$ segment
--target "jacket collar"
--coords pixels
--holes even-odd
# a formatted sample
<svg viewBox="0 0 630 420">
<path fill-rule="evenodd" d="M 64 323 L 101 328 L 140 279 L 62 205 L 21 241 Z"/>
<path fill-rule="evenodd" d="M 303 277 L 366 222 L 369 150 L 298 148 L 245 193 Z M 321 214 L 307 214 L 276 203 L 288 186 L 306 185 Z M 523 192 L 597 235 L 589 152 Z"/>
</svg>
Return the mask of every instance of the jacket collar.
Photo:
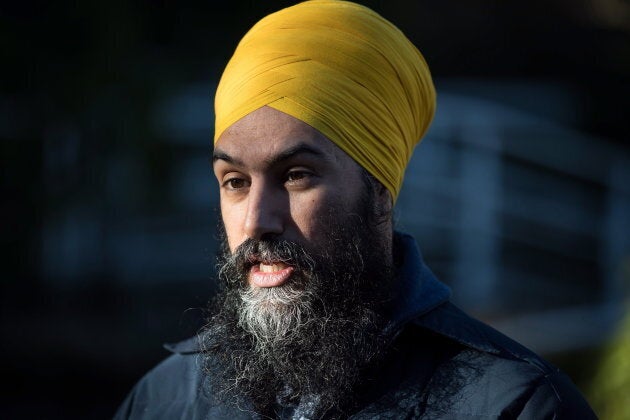
<svg viewBox="0 0 630 420">
<path fill-rule="evenodd" d="M 550 368 L 545 362 L 528 349 L 485 324 L 469 316 L 449 301 L 451 294 L 450 288 L 439 281 L 424 262 L 414 238 L 406 234 L 396 233 L 404 259 L 403 263 L 399 271 L 398 288 L 393 304 L 394 312 L 386 332 L 397 334 L 406 324 L 411 323 L 439 334 L 467 347 L 508 358 L 524 360 L 542 370 Z"/>
<path fill-rule="evenodd" d="M 395 231 L 395 239 L 399 256 L 403 262 L 399 265 L 393 299 L 390 306 L 389 315 L 390 321 L 385 331 L 386 334 L 396 333 L 406 324 L 410 321 L 429 312 L 450 299 L 451 289 L 443 283 L 439 281 L 424 262 L 416 241 L 411 235 Z"/>
</svg>

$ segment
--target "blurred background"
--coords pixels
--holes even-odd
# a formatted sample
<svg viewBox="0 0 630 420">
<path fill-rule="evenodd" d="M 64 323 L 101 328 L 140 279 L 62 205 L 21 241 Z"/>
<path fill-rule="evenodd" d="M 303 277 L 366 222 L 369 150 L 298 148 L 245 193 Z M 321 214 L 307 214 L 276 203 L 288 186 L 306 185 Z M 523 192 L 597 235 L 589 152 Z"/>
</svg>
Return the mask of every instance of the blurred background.
<svg viewBox="0 0 630 420">
<path fill-rule="evenodd" d="M 213 291 L 218 196 L 209 161 L 213 131 L 212 97 L 222 70 L 241 36 L 261 17 L 295 1 L 180 2 L 157 1 L 3 2 L 0 7 L 0 131 L 2 158 L 0 306 L 2 392 L 0 398 L 0 418 L 108 419 L 139 377 L 168 354 L 160 345 L 193 335 L 201 323 L 202 311 Z M 396 211 L 397 227 L 415 234 L 428 262 L 441 279 L 454 287 L 454 299 L 459 305 L 547 357 L 570 374 L 603 418 L 630 418 L 623 397 L 630 392 L 630 321 L 623 331 L 630 281 L 630 149 L 628 141 L 630 82 L 630 2 L 621 0 L 443 1 L 363 1 L 400 27 L 425 55 L 434 75 L 439 96 L 436 120 L 412 159 Z"/>
</svg>

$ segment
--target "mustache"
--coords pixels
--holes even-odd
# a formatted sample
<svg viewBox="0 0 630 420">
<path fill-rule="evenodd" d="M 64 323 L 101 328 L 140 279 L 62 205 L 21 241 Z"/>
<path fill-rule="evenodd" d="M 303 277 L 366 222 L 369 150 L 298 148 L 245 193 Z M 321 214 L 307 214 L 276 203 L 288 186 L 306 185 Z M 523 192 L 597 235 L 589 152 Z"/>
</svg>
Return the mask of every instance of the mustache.
<svg viewBox="0 0 630 420">
<path fill-rule="evenodd" d="M 261 240 L 248 238 L 236 248 L 234 252 L 224 251 L 223 259 L 220 272 L 226 270 L 235 271 L 239 273 L 247 273 L 252 266 L 262 262 L 265 263 L 283 263 L 291 266 L 300 271 L 311 272 L 316 269 L 315 259 L 308 250 L 297 242 L 281 239 L 269 239 Z"/>
</svg>

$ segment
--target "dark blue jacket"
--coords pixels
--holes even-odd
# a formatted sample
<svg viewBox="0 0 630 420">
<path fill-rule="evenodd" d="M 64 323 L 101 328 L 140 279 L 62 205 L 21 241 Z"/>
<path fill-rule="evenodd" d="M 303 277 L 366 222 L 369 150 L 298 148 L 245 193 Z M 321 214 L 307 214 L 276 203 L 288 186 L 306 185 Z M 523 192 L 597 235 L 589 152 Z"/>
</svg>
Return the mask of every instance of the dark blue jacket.
<svg viewBox="0 0 630 420">
<path fill-rule="evenodd" d="M 433 419 L 437 418 L 450 419 L 585 419 L 596 418 L 588 405 L 567 376 L 527 349 L 488 326 L 470 317 L 449 302 L 450 290 L 435 277 L 423 262 L 414 239 L 407 235 L 398 235 L 403 255 L 399 290 L 388 329 L 394 338 L 387 357 L 371 377 L 375 378 L 362 393 L 363 406 L 349 417 L 353 419 Z M 249 407 L 220 404 L 207 397 L 213 394 L 200 369 L 199 349 L 195 338 L 168 347 L 174 354 L 150 371 L 133 389 L 116 414 L 116 419 L 247 419 L 259 418 Z M 291 418 L 293 413 L 285 410 L 280 417 Z"/>
</svg>

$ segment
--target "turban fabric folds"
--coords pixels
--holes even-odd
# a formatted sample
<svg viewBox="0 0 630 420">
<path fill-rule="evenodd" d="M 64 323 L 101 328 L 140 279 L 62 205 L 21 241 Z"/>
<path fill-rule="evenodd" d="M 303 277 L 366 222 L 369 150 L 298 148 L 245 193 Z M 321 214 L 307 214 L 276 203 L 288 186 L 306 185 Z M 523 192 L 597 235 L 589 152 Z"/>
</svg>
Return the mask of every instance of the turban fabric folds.
<svg viewBox="0 0 630 420">
<path fill-rule="evenodd" d="M 312 126 L 333 142 L 382 183 L 390 192 L 394 201 L 400 190 L 406 166 L 415 147 L 427 130 L 435 111 L 435 92 L 428 67 L 421 54 L 399 29 L 370 9 L 351 2 L 335 0 L 311 0 L 281 10 L 262 19 L 242 39 L 221 78 L 215 97 L 215 142 L 228 127 L 251 112 L 266 105 L 290 115 Z"/>
</svg>

